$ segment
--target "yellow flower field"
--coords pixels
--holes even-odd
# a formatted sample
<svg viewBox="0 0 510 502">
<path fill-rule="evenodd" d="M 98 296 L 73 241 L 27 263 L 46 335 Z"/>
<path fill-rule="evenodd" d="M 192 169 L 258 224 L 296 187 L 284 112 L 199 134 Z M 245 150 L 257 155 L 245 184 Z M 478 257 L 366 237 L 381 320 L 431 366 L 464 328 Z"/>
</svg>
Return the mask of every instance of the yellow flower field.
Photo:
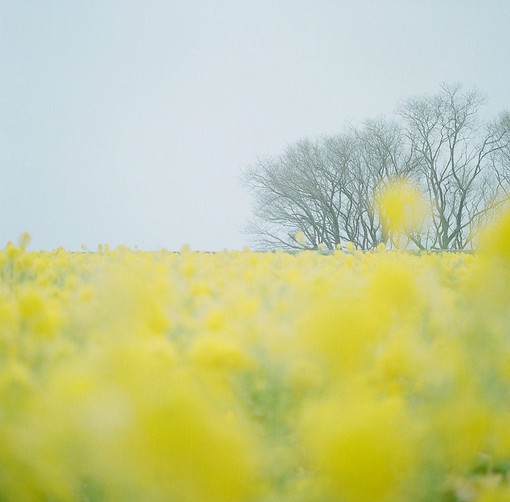
<svg viewBox="0 0 510 502">
<path fill-rule="evenodd" d="M 202 253 L 184 249 L 179 253 L 100 249 L 96 253 L 28 252 L 24 238 L 17 247 L 9 243 L 0 254 L 0 501 L 334 502 L 445 501 L 510 501 L 510 218 L 507 214 L 486 234 L 479 251 L 473 254 L 413 254 L 402 251 L 269 253 L 240 252 Z"/>
</svg>

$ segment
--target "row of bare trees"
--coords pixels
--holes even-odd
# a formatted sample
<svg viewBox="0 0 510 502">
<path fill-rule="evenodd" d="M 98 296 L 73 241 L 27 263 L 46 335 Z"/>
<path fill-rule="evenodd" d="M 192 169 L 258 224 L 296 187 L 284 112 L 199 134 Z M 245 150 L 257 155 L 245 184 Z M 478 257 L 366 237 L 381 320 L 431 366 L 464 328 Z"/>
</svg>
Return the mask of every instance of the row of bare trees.
<svg viewBox="0 0 510 502">
<path fill-rule="evenodd" d="M 359 128 L 352 128 L 339 135 L 324 137 L 316 140 L 304 139 L 289 146 L 279 157 L 260 160 L 244 173 L 244 182 L 252 194 L 254 205 L 254 217 L 247 227 L 259 248 L 313 249 L 322 246 L 332 250 L 350 241 L 360 249 L 370 249 L 388 241 L 374 201 L 382 188 L 395 178 L 410 180 L 421 188 L 430 205 L 430 216 L 421 227 L 406 237 L 418 249 L 470 249 L 476 245 L 476 229 L 487 222 L 510 195 L 510 114 L 506 111 L 490 122 L 481 120 L 480 109 L 485 102 L 484 96 L 477 90 L 465 91 L 460 84 L 442 86 L 438 94 L 406 100 L 397 108 L 397 120 L 380 119 L 367 121 Z"/>
</svg>

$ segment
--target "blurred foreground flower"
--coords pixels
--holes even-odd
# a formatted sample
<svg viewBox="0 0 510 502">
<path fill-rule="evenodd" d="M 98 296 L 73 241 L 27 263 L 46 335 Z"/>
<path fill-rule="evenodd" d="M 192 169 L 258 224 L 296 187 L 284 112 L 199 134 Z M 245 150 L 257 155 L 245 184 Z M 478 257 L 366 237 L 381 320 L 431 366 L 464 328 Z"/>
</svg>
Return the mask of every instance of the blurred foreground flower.
<svg viewBox="0 0 510 502">
<path fill-rule="evenodd" d="M 400 244 L 402 235 L 407 235 L 414 231 L 418 230 L 428 213 L 426 204 L 423 196 L 418 187 L 407 181 L 398 179 L 383 188 L 377 200 L 377 207 L 383 228 L 383 233 L 386 237 L 393 238 L 396 244 Z"/>
</svg>

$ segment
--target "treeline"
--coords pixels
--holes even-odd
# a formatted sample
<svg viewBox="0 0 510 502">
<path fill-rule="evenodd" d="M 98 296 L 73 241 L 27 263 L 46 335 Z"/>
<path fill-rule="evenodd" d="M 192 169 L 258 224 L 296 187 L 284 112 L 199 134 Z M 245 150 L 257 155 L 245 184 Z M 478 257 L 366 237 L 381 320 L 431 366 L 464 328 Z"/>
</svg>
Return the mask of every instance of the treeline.
<svg viewBox="0 0 510 502">
<path fill-rule="evenodd" d="M 505 204 L 510 191 L 510 112 L 503 112 L 491 120 L 482 120 L 480 110 L 487 100 L 478 90 L 466 90 L 459 84 L 442 86 L 438 93 L 406 100 L 399 104 L 394 121 L 381 118 L 367 121 L 360 127 L 349 129 L 340 134 L 314 139 L 303 139 L 291 145 L 278 157 L 261 159 L 244 173 L 244 181 L 253 196 L 254 216 L 247 229 L 260 249 L 316 249 L 321 247 L 336 249 L 351 241 L 358 249 L 371 249 L 382 243 L 392 246 L 391 237 L 385 230 L 382 216 L 374 202 L 383 189 L 395 179 L 411 182 L 419 188 L 429 207 L 429 217 L 406 235 L 411 246 L 418 249 L 464 250 L 476 247 L 476 230 L 492 218 L 498 208 Z"/>
</svg>

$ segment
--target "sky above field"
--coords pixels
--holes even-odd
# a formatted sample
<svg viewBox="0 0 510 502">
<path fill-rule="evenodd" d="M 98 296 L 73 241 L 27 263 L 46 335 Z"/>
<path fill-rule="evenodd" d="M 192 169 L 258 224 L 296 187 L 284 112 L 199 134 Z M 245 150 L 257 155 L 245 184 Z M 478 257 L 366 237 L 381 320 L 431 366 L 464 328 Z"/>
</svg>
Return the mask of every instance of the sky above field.
<svg viewBox="0 0 510 502">
<path fill-rule="evenodd" d="M 248 191 L 240 185 L 240 173 L 260 157 L 276 155 L 297 139 L 341 132 L 346 125 L 381 115 L 391 116 L 399 99 L 437 91 L 442 82 L 460 82 L 488 93 L 488 116 L 510 108 L 510 2 L 506 0 L 191 0 L 46 0 L 0 0 L 0 246 L 28 231 L 32 236 L 31 249 L 78 248 L 83 244 L 94 250 L 99 243 L 153 249 L 178 249 L 186 243 L 196 250 L 240 249 L 251 241 L 242 231 L 251 213 Z"/>
</svg>

